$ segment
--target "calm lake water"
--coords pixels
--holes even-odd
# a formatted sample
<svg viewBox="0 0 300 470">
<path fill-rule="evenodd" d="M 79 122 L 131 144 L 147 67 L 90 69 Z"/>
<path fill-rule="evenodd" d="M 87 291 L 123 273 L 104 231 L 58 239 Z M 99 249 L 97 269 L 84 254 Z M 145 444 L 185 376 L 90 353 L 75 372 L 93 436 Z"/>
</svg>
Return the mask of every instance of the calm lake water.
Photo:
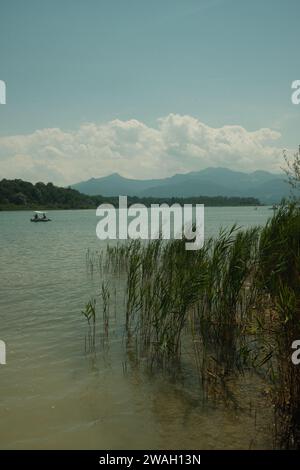
<svg viewBox="0 0 300 470">
<path fill-rule="evenodd" d="M 105 348 L 97 347 L 96 354 L 87 354 L 85 350 L 86 321 L 81 313 L 90 297 L 99 293 L 101 279 L 97 276 L 92 277 L 87 273 L 85 260 L 87 248 L 98 250 L 105 245 L 96 238 L 95 230 L 97 221 L 95 210 L 49 211 L 52 222 L 36 224 L 30 223 L 31 212 L 0 212 L 0 339 L 5 341 L 7 349 L 7 365 L 0 365 L 0 449 L 66 448 L 70 449 L 197 448 L 272 448 L 270 411 L 266 405 L 262 386 L 258 378 L 245 376 L 235 385 L 238 403 L 234 406 L 222 403 L 203 403 L 199 382 L 186 365 L 183 369 L 180 380 L 175 380 L 163 373 L 150 374 L 141 368 L 128 367 L 124 370 L 125 357 L 122 325 L 123 319 L 116 303 L 116 316 L 109 346 Z M 267 207 L 243 208 L 205 208 L 205 235 L 217 235 L 220 226 L 226 227 L 236 222 L 243 226 L 263 224 L 273 214 Z"/>
</svg>

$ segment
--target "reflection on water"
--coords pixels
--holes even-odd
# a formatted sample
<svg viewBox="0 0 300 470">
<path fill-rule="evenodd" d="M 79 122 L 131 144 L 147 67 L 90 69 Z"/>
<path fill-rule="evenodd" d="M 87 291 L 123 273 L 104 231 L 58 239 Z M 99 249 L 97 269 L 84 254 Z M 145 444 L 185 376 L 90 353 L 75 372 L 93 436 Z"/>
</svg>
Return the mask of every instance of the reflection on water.
<svg viewBox="0 0 300 470">
<path fill-rule="evenodd" d="M 150 374 L 142 364 L 137 365 L 133 353 L 127 351 L 124 342 L 121 313 L 123 298 L 117 285 L 115 299 L 110 299 L 109 328 L 109 342 L 102 331 L 97 332 L 94 352 L 86 352 L 86 322 L 81 312 L 90 298 L 99 296 L 103 277 L 87 275 L 85 263 L 86 248 L 100 249 L 103 243 L 96 238 L 95 229 L 97 221 L 94 211 L 52 211 L 53 222 L 46 224 L 30 224 L 28 212 L 0 212 L 0 337 L 7 344 L 7 365 L 0 367 L 0 448 L 149 448 L 272 448 L 271 411 L 266 405 L 263 385 L 257 377 L 246 375 L 237 379 L 232 378 L 231 391 L 226 402 L 216 398 L 204 402 L 198 380 L 187 350 L 179 376 L 165 373 Z M 220 225 L 226 226 L 235 222 L 248 226 L 264 222 L 271 214 L 267 208 L 212 208 L 206 210 L 206 235 L 216 234 Z"/>
</svg>

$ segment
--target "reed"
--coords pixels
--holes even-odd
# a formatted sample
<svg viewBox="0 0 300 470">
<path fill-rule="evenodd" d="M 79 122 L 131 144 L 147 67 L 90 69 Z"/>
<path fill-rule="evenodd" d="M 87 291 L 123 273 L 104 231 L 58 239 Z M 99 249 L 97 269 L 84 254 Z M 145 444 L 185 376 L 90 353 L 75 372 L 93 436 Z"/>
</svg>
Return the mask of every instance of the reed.
<svg viewBox="0 0 300 470">
<path fill-rule="evenodd" d="M 84 310 L 81 312 L 84 316 L 86 319 L 88 323 L 88 332 L 85 338 L 85 348 L 86 352 L 91 352 L 95 350 L 96 325 L 96 299 L 92 297 L 87 303 Z"/>
<path fill-rule="evenodd" d="M 272 312 L 274 353 L 276 360 L 276 373 L 277 377 L 275 399 L 277 421 L 281 430 L 278 434 L 279 446 L 287 448 L 300 448 L 300 369 L 291 362 L 291 346 L 293 341 L 300 338 L 300 212 L 294 203 L 282 206 L 262 231 L 259 256 L 260 275 L 259 279 L 261 290 L 269 296 L 270 308 Z"/>
<path fill-rule="evenodd" d="M 125 284 L 125 315 L 124 322 L 128 345 L 135 348 L 135 358 L 146 358 L 151 368 L 158 366 L 171 369 L 180 364 L 183 343 L 190 342 L 201 385 L 207 396 L 218 393 L 228 396 L 227 383 L 232 376 L 250 370 L 260 375 L 271 386 L 277 426 L 276 446 L 287 448 L 300 448 L 300 367 L 296 368 L 291 361 L 291 344 L 296 339 L 300 339 L 300 212 L 294 204 L 283 204 L 262 230 L 256 227 L 244 230 L 237 226 L 221 231 L 215 239 L 208 239 L 199 251 L 186 251 L 185 240 L 172 240 L 168 242 L 161 239 L 147 242 L 136 240 L 106 248 L 106 252 L 96 256 L 89 253 L 87 263 L 91 271 L 96 267 L 104 272 L 122 277 Z M 108 283 L 101 283 L 104 329 L 108 336 L 109 320 L 110 287 Z"/>
<path fill-rule="evenodd" d="M 100 293 L 102 300 L 102 311 L 103 325 L 104 335 L 106 338 L 108 337 L 109 329 L 110 305 L 110 292 L 108 283 L 103 281 L 101 287 L 101 293 Z"/>
</svg>

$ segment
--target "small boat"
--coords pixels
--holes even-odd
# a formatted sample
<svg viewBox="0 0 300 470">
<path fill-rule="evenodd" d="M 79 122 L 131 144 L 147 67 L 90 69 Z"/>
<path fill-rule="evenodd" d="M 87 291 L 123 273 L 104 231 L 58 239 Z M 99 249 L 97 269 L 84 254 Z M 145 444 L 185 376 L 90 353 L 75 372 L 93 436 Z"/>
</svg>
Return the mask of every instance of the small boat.
<svg viewBox="0 0 300 470">
<path fill-rule="evenodd" d="M 34 211 L 34 216 L 29 220 L 32 222 L 47 222 L 52 220 L 46 216 L 46 212 L 38 211 Z"/>
</svg>

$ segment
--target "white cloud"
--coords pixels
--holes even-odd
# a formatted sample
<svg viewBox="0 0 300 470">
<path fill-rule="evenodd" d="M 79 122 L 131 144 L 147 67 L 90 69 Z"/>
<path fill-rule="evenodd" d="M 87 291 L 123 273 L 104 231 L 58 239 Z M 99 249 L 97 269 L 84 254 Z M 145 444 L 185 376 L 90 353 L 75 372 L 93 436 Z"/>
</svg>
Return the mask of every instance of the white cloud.
<svg viewBox="0 0 300 470">
<path fill-rule="evenodd" d="M 78 130 L 67 132 L 57 128 L 37 130 L 31 134 L 0 137 L 0 177 L 13 178 L 21 178 L 32 181 L 52 181 L 57 184 L 67 184 L 116 172 L 128 177 L 141 178 L 164 177 L 179 172 L 195 171 L 211 166 L 222 166 L 243 171 L 252 171 L 259 169 L 274 171 L 280 170 L 282 151 L 273 144 L 280 137 L 280 133 L 266 128 L 251 132 L 240 126 L 234 125 L 227 125 L 220 128 L 213 128 L 190 116 L 185 115 L 169 114 L 168 116 L 158 119 L 156 128 L 150 127 L 139 121 L 132 119 L 127 121 L 115 120 L 103 124 L 89 123 L 82 125 Z"/>
</svg>

